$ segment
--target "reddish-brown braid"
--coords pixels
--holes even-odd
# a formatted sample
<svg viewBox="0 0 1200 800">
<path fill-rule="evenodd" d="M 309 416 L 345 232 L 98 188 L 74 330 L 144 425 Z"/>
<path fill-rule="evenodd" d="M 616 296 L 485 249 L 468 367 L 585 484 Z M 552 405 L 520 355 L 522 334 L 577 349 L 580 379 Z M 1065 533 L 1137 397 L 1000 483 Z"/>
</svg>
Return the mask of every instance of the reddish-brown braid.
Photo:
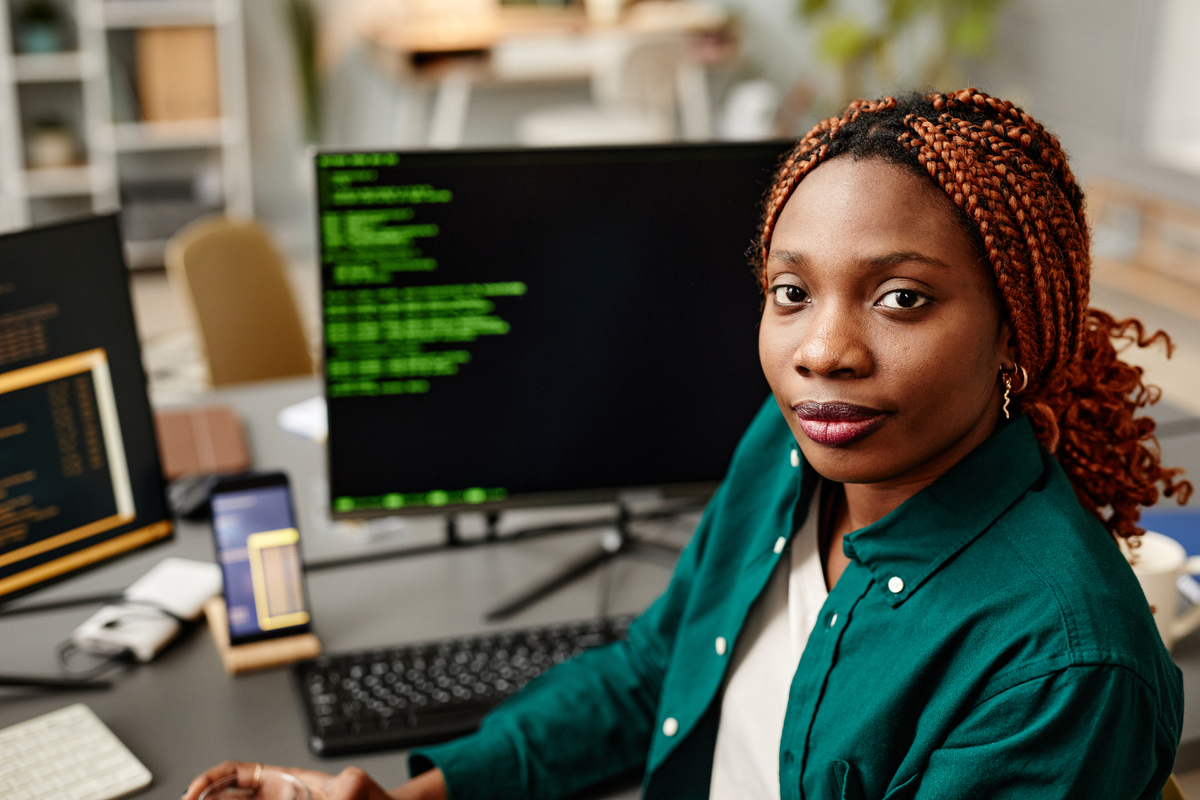
<svg viewBox="0 0 1200 800">
<path fill-rule="evenodd" d="M 969 88 L 954 93 L 853 102 L 841 116 L 820 122 L 786 157 L 767 196 L 755 261 L 760 280 L 780 213 L 801 179 L 826 160 L 842 156 L 885 159 L 932 179 L 953 203 L 963 226 L 992 267 L 999 296 L 1015 339 L 1017 362 L 1028 371 L 1028 384 L 1015 400 L 1030 419 L 1038 439 L 1063 465 L 1082 504 L 1099 518 L 1114 536 L 1140 535 L 1139 508 L 1157 502 L 1160 493 L 1185 504 L 1193 489 L 1189 482 L 1177 479 L 1183 470 L 1161 466 L 1154 421 L 1136 412 L 1158 400 L 1158 389 L 1143 383 L 1142 370 L 1119 359 L 1115 342 L 1145 347 L 1163 341 L 1170 355 L 1171 341 L 1162 330 L 1149 336 L 1137 319 L 1118 321 L 1105 312 L 1088 307 L 1090 259 L 1084 199 L 1057 138 L 1015 105 Z"/>
</svg>

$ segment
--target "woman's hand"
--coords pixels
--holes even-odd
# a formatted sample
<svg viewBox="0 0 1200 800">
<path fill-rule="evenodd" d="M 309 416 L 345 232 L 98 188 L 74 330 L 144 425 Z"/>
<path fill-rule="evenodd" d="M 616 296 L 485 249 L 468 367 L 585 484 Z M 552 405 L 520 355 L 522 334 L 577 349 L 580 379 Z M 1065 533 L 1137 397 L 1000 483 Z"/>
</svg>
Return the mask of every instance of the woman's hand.
<svg viewBox="0 0 1200 800">
<path fill-rule="evenodd" d="M 440 769 L 435 768 L 419 775 L 392 791 L 390 795 L 391 800 L 448 800 L 448 796 L 444 776 Z"/>
<path fill-rule="evenodd" d="M 204 789 L 221 778 L 236 773 L 238 786 L 249 787 L 256 785 L 256 778 L 261 780 L 262 772 L 286 772 L 302 780 L 312 792 L 315 800 L 332 800 L 327 790 L 341 777 L 318 771 L 286 768 L 250 762 L 243 762 L 230 760 L 221 763 L 197 776 L 188 787 L 180 800 L 197 800 Z M 387 794 L 376 795 L 362 794 L 362 800 L 376 800 L 377 797 L 387 799 Z M 358 796 L 348 795 L 356 800 Z"/>
<path fill-rule="evenodd" d="M 389 793 L 372 780 L 363 770 L 350 766 L 336 776 L 317 771 L 276 767 L 236 761 L 225 761 L 194 778 L 181 800 L 197 800 L 205 788 L 218 779 L 236 772 L 238 785 L 253 786 L 256 770 L 261 769 L 289 773 L 302 780 L 312 790 L 315 800 L 447 800 L 444 778 L 440 770 L 431 770 L 411 780 Z"/>
</svg>

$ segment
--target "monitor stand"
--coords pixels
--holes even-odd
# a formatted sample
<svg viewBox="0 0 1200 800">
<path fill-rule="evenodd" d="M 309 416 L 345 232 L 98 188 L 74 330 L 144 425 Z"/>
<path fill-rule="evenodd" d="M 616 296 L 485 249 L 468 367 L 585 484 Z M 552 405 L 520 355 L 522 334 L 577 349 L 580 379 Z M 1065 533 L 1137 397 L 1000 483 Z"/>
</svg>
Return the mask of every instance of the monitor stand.
<svg viewBox="0 0 1200 800">
<path fill-rule="evenodd" d="M 597 549 L 568 564 L 558 573 L 536 584 L 515 597 L 488 612 L 484 618 L 490 622 L 505 620 L 568 585 L 583 578 L 597 569 L 622 556 L 638 558 L 672 567 L 682 548 L 667 544 L 645 540 L 633 534 L 629 528 L 631 515 L 625 503 L 619 503 L 614 529 L 605 533 Z M 678 514 L 678 509 L 661 515 L 665 516 Z M 607 597 L 601 605 L 607 607 Z"/>
</svg>

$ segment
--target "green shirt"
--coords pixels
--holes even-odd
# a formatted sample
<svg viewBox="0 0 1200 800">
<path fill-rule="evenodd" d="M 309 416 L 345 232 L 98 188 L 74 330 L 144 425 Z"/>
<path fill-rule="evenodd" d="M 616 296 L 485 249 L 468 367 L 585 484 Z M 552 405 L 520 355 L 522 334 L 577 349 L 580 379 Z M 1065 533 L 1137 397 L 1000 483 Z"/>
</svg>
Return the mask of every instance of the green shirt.
<svg viewBox="0 0 1200 800">
<path fill-rule="evenodd" d="M 778 758 L 782 800 L 885 798 L 1155 798 L 1169 775 L 1180 736 L 1183 707 L 1181 675 L 1166 653 L 1139 585 L 1107 532 L 1080 505 L 1058 462 L 1039 446 L 1025 417 L 1004 426 L 938 480 L 877 522 L 845 536 L 844 552 L 852 561 L 828 596 L 792 681 Z M 720 707 L 719 689 L 744 620 L 782 554 L 781 543 L 800 527 L 819 477 L 802 458 L 776 404 L 769 400 L 751 425 L 664 594 L 632 625 L 628 641 L 599 648 L 555 668 L 489 714 L 476 734 L 411 754 L 413 774 L 437 765 L 445 774 L 451 798 L 557 798 L 631 770 L 643 770 L 646 799 L 707 797 Z"/>
</svg>

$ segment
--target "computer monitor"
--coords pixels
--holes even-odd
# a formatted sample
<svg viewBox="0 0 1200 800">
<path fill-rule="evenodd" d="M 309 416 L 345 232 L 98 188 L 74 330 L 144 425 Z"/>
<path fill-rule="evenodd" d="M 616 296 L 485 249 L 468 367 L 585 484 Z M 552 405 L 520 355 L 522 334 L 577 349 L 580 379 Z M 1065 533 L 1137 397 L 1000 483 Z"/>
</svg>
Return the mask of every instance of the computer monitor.
<svg viewBox="0 0 1200 800">
<path fill-rule="evenodd" d="M 476 509 L 617 499 L 630 490 L 654 489 L 663 495 L 707 494 L 723 476 L 735 445 L 769 392 L 756 355 L 761 295 L 747 262 L 765 191 L 786 144 L 774 143 L 487 151 L 325 152 L 316 155 L 332 512 L 337 516 Z"/>
<path fill-rule="evenodd" d="M 102 216 L 0 236 L 0 599 L 5 599 L 171 535 L 156 441 L 129 291 L 129 278 L 116 216 Z"/>
</svg>

